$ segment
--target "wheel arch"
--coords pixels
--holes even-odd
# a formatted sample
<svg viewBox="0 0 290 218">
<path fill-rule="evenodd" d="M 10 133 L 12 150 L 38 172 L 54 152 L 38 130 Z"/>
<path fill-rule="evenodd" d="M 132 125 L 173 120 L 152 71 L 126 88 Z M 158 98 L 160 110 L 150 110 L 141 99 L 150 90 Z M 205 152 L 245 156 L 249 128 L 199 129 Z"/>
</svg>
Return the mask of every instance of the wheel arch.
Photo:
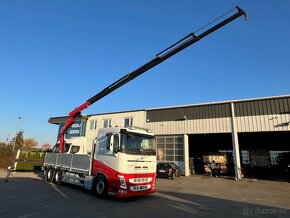
<svg viewBox="0 0 290 218">
<path fill-rule="evenodd" d="M 100 171 L 96 173 L 95 176 L 94 181 L 100 176 L 106 177 L 105 178 L 108 182 L 109 180 L 107 176 L 104 172 Z"/>
</svg>

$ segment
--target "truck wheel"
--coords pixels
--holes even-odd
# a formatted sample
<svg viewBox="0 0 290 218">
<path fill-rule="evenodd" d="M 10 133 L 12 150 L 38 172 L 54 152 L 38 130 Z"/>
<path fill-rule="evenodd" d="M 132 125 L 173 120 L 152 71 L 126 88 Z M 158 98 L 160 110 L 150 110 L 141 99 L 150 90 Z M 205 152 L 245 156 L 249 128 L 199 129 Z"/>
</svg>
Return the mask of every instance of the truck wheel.
<svg viewBox="0 0 290 218">
<path fill-rule="evenodd" d="M 51 182 L 53 181 L 54 175 L 54 171 L 56 171 L 52 168 L 48 168 L 46 176 L 46 181 Z"/>
<path fill-rule="evenodd" d="M 108 186 L 106 178 L 102 175 L 98 175 L 100 176 L 97 176 L 96 180 L 95 180 L 93 188 L 93 192 L 95 193 L 98 198 L 106 198 L 108 193 Z"/>
<path fill-rule="evenodd" d="M 56 170 L 55 175 L 53 181 L 55 184 L 59 185 L 61 183 L 62 179 L 62 177 L 63 173 L 61 169 L 57 169 L 59 170 Z"/>
<path fill-rule="evenodd" d="M 173 172 L 171 178 L 173 181 L 175 178 L 176 177 L 175 172 Z"/>
</svg>

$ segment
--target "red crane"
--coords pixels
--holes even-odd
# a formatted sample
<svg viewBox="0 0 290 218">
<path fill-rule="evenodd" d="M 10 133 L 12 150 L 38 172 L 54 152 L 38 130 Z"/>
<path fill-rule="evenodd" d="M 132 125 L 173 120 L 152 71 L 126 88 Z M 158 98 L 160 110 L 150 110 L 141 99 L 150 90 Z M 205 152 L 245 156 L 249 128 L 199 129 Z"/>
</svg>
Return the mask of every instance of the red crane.
<svg viewBox="0 0 290 218">
<path fill-rule="evenodd" d="M 139 76 L 172 56 L 190 46 L 198 41 L 208 35 L 229 23 L 241 16 L 246 16 L 246 12 L 237 6 L 235 9 L 237 9 L 236 13 L 229 17 L 212 27 L 198 35 L 193 32 L 188 35 L 156 55 L 156 57 L 147 63 L 135 70 L 128 74 L 127 74 L 112 84 L 107 87 L 97 94 L 86 101 L 86 102 L 79 106 L 69 113 L 69 118 L 60 131 L 60 135 L 59 152 L 63 153 L 65 133 L 79 116 L 83 110 L 94 103 L 125 84 Z"/>
</svg>

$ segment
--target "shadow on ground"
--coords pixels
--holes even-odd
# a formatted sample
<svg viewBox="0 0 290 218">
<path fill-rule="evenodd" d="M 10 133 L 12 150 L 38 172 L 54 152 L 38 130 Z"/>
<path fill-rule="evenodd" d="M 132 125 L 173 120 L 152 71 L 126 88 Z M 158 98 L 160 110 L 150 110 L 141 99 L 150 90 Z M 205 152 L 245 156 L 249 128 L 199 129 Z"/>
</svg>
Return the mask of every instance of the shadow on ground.
<svg viewBox="0 0 290 218">
<path fill-rule="evenodd" d="M 182 180 L 167 183 L 167 181 L 163 180 L 161 186 L 165 184 L 173 189 L 170 191 L 165 191 L 162 187 L 154 194 L 137 198 L 121 199 L 110 198 L 105 200 L 98 199 L 88 191 L 76 186 L 64 184 L 58 186 L 54 184 L 43 181 L 41 172 L 36 171 L 34 177 L 25 172 L 20 175 L 13 175 L 7 183 L 3 183 L 3 178 L 0 179 L 0 205 L 1 217 L 60 217 L 64 216 L 73 217 L 142 217 L 161 217 L 166 216 L 166 218 L 175 217 L 216 217 L 290 217 L 290 204 L 288 208 L 272 207 L 261 204 L 246 202 L 241 202 L 240 199 L 234 200 L 228 200 L 217 197 L 188 193 L 184 189 L 182 193 L 174 190 L 175 184 Z"/>
</svg>

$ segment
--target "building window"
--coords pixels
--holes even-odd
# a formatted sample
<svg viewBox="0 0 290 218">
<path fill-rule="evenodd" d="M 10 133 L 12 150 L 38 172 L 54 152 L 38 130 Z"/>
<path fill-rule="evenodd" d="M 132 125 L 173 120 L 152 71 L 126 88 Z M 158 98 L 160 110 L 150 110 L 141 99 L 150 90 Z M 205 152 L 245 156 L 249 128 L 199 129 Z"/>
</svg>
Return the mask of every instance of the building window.
<svg viewBox="0 0 290 218">
<path fill-rule="evenodd" d="M 106 128 L 111 127 L 111 119 L 104 119 L 103 126 L 103 128 Z"/>
<path fill-rule="evenodd" d="M 97 127 L 97 121 L 95 120 L 91 120 L 90 123 L 90 130 L 96 129 Z"/>
<path fill-rule="evenodd" d="M 133 117 L 129 117 L 131 118 L 124 118 L 124 127 L 133 126 Z"/>
</svg>

